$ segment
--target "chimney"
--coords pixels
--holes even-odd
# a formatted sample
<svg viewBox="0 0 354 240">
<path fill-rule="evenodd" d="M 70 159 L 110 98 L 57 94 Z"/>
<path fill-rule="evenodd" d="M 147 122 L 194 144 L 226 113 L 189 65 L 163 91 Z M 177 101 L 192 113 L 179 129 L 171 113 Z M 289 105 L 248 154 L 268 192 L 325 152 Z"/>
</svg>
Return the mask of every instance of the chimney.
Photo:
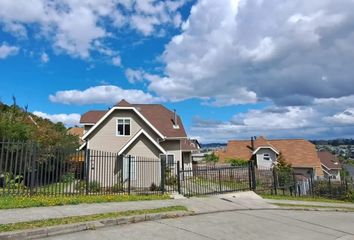
<svg viewBox="0 0 354 240">
<path fill-rule="evenodd" d="M 178 129 L 179 129 L 179 126 L 177 122 L 177 118 L 176 109 L 174 109 L 173 124 L 173 128 Z"/>
<path fill-rule="evenodd" d="M 251 148 L 253 152 L 254 150 L 254 137 L 251 137 Z"/>
</svg>

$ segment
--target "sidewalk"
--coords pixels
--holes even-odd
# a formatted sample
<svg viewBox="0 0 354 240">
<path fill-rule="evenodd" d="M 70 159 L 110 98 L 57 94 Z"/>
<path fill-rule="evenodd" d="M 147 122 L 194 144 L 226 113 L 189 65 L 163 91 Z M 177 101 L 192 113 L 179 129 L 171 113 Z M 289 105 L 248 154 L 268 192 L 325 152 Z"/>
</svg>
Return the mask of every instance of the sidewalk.
<svg viewBox="0 0 354 240">
<path fill-rule="evenodd" d="M 14 209 L 0 210 L 0 224 L 12 223 L 53 218 L 59 218 L 71 216 L 78 216 L 94 214 L 132 210 L 149 209 L 180 205 L 184 206 L 198 214 L 207 213 L 236 210 L 269 209 L 279 208 L 278 207 L 270 204 L 253 192 L 240 192 L 207 197 L 202 197 L 198 198 L 161 200 L 125 202 L 109 203 L 85 204 L 47 207 L 42 207 L 18 209 Z"/>
<path fill-rule="evenodd" d="M 354 203 L 337 203 L 323 202 L 307 201 L 289 200 L 271 199 L 264 199 L 266 203 L 268 203 L 273 204 L 271 203 L 278 204 L 276 203 L 283 204 L 299 205 L 318 206 L 329 207 L 348 208 L 353 208 L 354 210 Z"/>
</svg>

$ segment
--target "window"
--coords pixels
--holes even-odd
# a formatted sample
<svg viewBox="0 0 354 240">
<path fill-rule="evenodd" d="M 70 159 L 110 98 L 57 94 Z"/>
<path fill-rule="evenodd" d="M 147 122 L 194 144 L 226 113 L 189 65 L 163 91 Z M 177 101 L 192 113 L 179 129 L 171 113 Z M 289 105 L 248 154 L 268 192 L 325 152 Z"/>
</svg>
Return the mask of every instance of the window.
<svg viewBox="0 0 354 240">
<path fill-rule="evenodd" d="M 268 161 L 270 160 L 270 154 L 268 153 L 264 153 L 263 156 L 263 160 Z"/>
<path fill-rule="evenodd" d="M 170 167 L 174 167 L 174 154 L 165 154 L 167 155 L 162 154 L 161 153 L 160 158 L 162 161 L 166 161 L 166 165 Z"/>
<path fill-rule="evenodd" d="M 118 118 L 117 121 L 117 136 L 129 136 L 130 134 L 130 118 Z"/>
<path fill-rule="evenodd" d="M 173 165 L 174 163 L 174 155 L 172 154 L 167 154 L 167 165 Z"/>
</svg>

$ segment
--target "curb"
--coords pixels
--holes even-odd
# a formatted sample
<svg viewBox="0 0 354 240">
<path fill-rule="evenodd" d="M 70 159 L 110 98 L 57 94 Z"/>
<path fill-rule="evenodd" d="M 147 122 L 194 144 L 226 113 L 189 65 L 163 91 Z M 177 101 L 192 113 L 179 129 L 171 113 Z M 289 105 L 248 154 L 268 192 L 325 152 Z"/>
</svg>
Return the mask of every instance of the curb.
<svg viewBox="0 0 354 240">
<path fill-rule="evenodd" d="M 281 211 L 285 210 L 300 211 L 307 211 L 330 212 L 349 212 L 353 213 L 354 212 L 349 210 L 338 208 L 315 208 L 293 207 L 280 207 L 276 208 L 264 208 L 254 209 L 250 208 L 244 209 L 240 209 L 217 211 L 212 211 L 196 213 L 192 211 L 178 211 L 163 213 L 147 214 L 124 217 L 105 219 L 100 220 L 81 223 L 68 224 L 49 227 L 15 231 L 9 232 L 0 233 L 0 239 L 34 239 L 47 237 L 83 231 L 90 230 L 94 230 L 106 227 L 136 223 L 148 221 L 152 221 L 166 219 L 176 218 L 188 216 L 209 214 L 225 212 L 232 212 L 252 210 L 276 210 Z"/>
<path fill-rule="evenodd" d="M 97 229 L 111 226 L 128 224 L 141 222 L 158 220 L 172 218 L 177 218 L 187 216 L 195 215 L 194 212 L 186 211 L 174 211 L 174 212 L 147 214 L 116 218 L 108 219 L 104 219 L 95 221 L 54 226 L 50 227 L 42 228 L 38 228 L 30 230 L 23 230 L 11 232 L 0 233 L 0 239 L 34 239 L 47 237 L 77 232 L 88 230 L 95 230 Z"/>
</svg>

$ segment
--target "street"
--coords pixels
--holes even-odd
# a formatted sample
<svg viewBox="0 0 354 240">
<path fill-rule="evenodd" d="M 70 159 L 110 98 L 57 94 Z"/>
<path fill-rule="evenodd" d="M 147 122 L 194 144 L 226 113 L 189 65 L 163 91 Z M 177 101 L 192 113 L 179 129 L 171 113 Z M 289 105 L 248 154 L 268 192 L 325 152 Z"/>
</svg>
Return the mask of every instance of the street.
<svg viewBox="0 0 354 240">
<path fill-rule="evenodd" d="M 343 240 L 354 239 L 354 213 L 315 211 L 262 210 L 243 210 L 239 211 L 214 213 L 174 219 L 171 219 L 110 227 L 65 235 L 56 236 L 48 239 L 83 239 L 87 240 L 94 239 L 134 239 L 138 240 L 145 239 L 182 239 L 186 240 L 195 239 L 260 239 L 264 240 L 285 239 L 289 240 L 294 239 L 309 239 L 314 240 L 339 239 Z"/>
</svg>

